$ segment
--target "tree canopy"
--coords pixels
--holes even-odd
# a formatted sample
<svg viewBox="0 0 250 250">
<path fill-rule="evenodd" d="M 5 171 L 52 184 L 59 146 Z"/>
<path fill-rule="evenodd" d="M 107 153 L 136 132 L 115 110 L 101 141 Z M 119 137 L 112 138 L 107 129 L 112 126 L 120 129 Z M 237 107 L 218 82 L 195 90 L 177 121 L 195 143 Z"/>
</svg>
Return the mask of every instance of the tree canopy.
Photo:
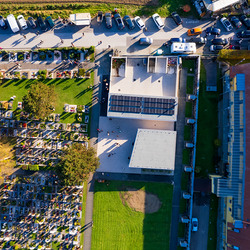
<svg viewBox="0 0 250 250">
<path fill-rule="evenodd" d="M 29 113 L 35 118 L 44 120 L 53 110 L 54 106 L 56 102 L 56 98 L 57 96 L 54 88 L 47 85 L 41 82 L 37 82 L 37 83 L 31 85 L 31 87 L 27 94 L 23 97 L 23 102 L 24 110 Z"/>
<path fill-rule="evenodd" d="M 77 185 L 88 178 L 90 172 L 91 172 L 95 171 L 100 164 L 99 159 L 96 155 L 96 151 L 92 148 L 88 148 L 79 143 L 74 143 L 72 146 L 64 150 L 64 152 L 58 165 L 58 170 L 63 180 L 65 185 Z"/>
</svg>

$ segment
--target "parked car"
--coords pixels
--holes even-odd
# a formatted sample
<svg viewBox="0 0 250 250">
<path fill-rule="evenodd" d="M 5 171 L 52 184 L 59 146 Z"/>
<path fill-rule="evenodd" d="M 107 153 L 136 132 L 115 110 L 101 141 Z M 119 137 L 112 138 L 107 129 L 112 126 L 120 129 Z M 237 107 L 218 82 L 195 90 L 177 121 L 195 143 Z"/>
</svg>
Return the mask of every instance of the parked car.
<svg viewBox="0 0 250 250">
<path fill-rule="evenodd" d="M 153 39 L 148 37 L 144 37 L 146 38 L 140 38 L 139 43 L 141 45 L 151 45 L 153 43 Z"/>
<path fill-rule="evenodd" d="M 124 15 L 123 21 L 124 19 L 124 23 L 128 26 L 128 28 L 131 30 L 135 28 L 135 26 L 133 22 L 129 16 L 127 14 L 125 17 Z"/>
<path fill-rule="evenodd" d="M 117 24 L 119 30 L 121 30 L 125 28 L 123 21 L 119 13 L 116 13 L 114 16 L 114 18 Z"/>
<path fill-rule="evenodd" d="M 22 30 L 23 29 L 24 30 L 28 28 L 26 20 L 25 20 L 23 15 L 19 15 L 17 18 L 17 20 Z"/>
<path fill-rule="evenodd" d="M 49 17 L 46 17 L 45 21 L 51 29 L 52 28 L 56 25 L 55 24 L 53 20 L 52 20 L 51 16 L 47 16 Z"/>
<path fill-rule="evenodd" d="M 105 22 L 106 26 L 108 29 L 112 28 L 112 17 L 111 13 L 107 12 L 109 13 L 105 13 Z"/>
<path fill-rule="evenodd" d="M 145 26 L 144 22 L 142 20 L 139 16 L 136 16 L 134 19 L 135 24 L 140 28 L 138 29 L 143 29 Z"/>
<path fill-rule="evenodd" d="M 43 18 L 40 16 L 37 18 L 37 22 L 39 26 L 42 31 L 46 31 L 47 29 L 46 25 Z"/>
<path fill-rule="evenodd" d="M 229 49 L 236 50 L 240 50 L 240 46 L 238 45 L 231 45 L 230 44 Z"/>
<path fill-rule="evenodd" d="M 221 31 L 220 29 L 212 27 L 208 27 L 205 31 L 207 34 L 216 35 L 220 35 Z"/>
<path fill-rule="evenodd" d="M 36 28 L 36 23 L 33 17 L 29 17 L 28 20 L 28 22 L 31 28 L 34 28 L 32 29 Z"/>
<path fill-rule="evenodd" d="M 193 29 L 189 29 L 187 32 L 188 36 L 192 36 L 201 34 L 202 33 L 202 29 L 200 28 L 195 28 Z"/>
<path fill-rule="evenodd" d="M 192 218 L 192 231 L 195 232 L 198 230 L 198 219 L 196 218 Z"/>
<path fill-rule="evenodd" d="M 226 38 L 216 38 L 212 40 L 212 44 L 215 45 L 227 45 L 228 43 L 228 39 Z"/>
<path fill-rule="evenodd" d="M 187 39 L 183 38 L 179 37 L 181 38 L 172 38 L 168 41 L 171 43 L 178 42 L 183 43 L 187 41 L 185 40 Z"/>
<path fill-rule="evenodd" d="M 224 46 L 222 45 L 211 45 L 210 47 L 210 51 L 214 52 L 217 51 L 218 51 L 224 48 Z"/>
<path fill-rule="evenodd" d="M 193 42 L 197 44 L 205 44 L 207 42 L 207 38 L 201 37 L 195 37 L 197 38 L 193 38 L 187 39 L 187 42 Z"/>
<path fill-rule="evenodd" d="M 97 20 L 98 23 L 102 23 L 103 19 L 103 12 L 102 11 L 98 11 Z"/>
<path fill-rule="evenodd" d="M 240 21 L 245 25 L 247 29 L 250 29 L 250 19 L 245 15 L 241 15 L 240 17 Z"/>
<path fill-rule="evenodd" d="M 1 15 L 0 18 L 0 27 L 5 30 L 6 29 L 8 28 L 7 22 Z"/>
<path fill-rule="evenodd" d="M 232 30 L 233 28 L 231 24 L 227 18 L 223 17 L 220 19 L 220 21 L 225 28 L 228 32 Z"/>
<path fill-rule="evenodd" d="M 241 22 L 237 17 L 233 16 L 230 18 L 230 21 L 233 25 L 234 26 L 238 29 L 241 28 L 242 24 Z"/>
<path fill-rule="evenodd" d="M 19 31 L 20 31 L 20 29 L 16 20 L 13 14 L 9 14 L 6 19 L 7 20 L 10 27 L 13 32 L 15 33 Z"/>
<path fill-rule="evenodd" d="M 237 31 L 236 36 L 239 38 L 250 38 L 250 30 L 246 30 L 238 32 Z"/>
<path fill-rule="evenodd" d="M 165 28 L 164 27 L 164 25 L 160 16 L 156 13 L 152 16 L 152 17 L 155 23 L 158 28 L 159 29 Z"/>
<path fill-rule="evenodd" d="M 172 11 L 171 16 L 175 22 L 178 26 L 182 24 L 183 22 L 181 18 L 177 12 L 173 12 Z"/>
</svg>

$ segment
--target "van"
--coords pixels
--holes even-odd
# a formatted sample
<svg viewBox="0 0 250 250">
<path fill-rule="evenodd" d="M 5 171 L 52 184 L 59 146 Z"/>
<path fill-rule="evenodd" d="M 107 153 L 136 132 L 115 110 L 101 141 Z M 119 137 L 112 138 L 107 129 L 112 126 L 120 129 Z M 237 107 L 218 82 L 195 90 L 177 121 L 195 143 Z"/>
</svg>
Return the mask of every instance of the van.
<svg viewBox="0 0 250 250">
<path fill-rule="evenodd" d="M 53 20 L 52 20 L 51 16 L 47 16 L 49 17 L 46 17 L 45 22 L 47 22 L 51 29 L 52 28 L 56 25 L 55 24 Z"/>
<path fill-rule="evenodd" d="M 11 29 L 14 33 L 18 32 L 20 30 L 16 20 L 13 14 L 9 14 L 6 19 L 7 19 L 8 22 Z"/>
<path fill-rule="evenodd" d="M 187 32 L 188 36 L 200 35 L 202 33 L 202 29 L 200 28 L 195 28 L 193 29 L 189 29 Z"/>
</svg>

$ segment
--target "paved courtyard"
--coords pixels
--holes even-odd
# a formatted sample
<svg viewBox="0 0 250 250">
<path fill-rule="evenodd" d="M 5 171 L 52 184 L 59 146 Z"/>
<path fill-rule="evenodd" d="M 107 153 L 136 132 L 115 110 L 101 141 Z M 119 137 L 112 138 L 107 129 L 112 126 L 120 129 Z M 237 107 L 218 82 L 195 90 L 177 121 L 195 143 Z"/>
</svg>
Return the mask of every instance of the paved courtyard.
<svg viewBox="0 0 250 250">
<path fill-rule="evenodd" d="M 128 167 L 129 163 L 129 157 L 131 157 L 133 146 L 138 128 L 147 129 L 170 130 L 174 130 L 174 122 L 151 121 L 147 120 L 131 119 L 122 119 L 116 118 L 110 119 L 106 117 L 100 117 L 99 123 L 99 127 L 100 131 L 98 137 L 97 150 L 97 154 L 100 159 L 100 167 L 96 170 L 99 172 L 129 173 L 134 173 L 136 174 L 141 173 L 141 169 L 132 169 Z"/>
</svg>

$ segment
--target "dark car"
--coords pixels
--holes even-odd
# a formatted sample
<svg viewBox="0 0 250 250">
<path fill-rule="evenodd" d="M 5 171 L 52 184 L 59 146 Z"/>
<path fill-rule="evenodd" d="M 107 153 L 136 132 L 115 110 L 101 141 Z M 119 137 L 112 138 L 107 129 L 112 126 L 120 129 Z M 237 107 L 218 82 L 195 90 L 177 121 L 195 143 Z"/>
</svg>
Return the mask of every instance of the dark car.
<svg viewBox="0 0 250 250">
<path fill-rule="evenodd" d="M 212 27 L 208 27 L 205 31 L 207 34 L 216 35 L 220 35 L 221 31 L 220 29 Z"/>
<path fill-rule="evenodd" d="M 222 45 L 211 45 L 210 47 L 210 51 L 215 52 L 215 51 L 219 51 L 219 50 L 223 49 L 224 46 Z"/>
<path fill-rule="evenodd" d="M 193 38 L 187 39 L 187 42 L 193 42 L 197 44 L 205 44 L 207 41 L 207 39 L 203 37 L 197 37 Z"/>
<path fill-rule="evenodd" d="M 250 19 L 245 15 L 241 15 L 240 17 L 240 21 L 245 25 L 247 29 L 250 29 Z"/>
<path fill-rule="evenodd" d="M 47 29 L 46 25 L 43 18 L 40 16 L 37 18 L 37 22 L 39 26 L 42 31 L 46 31 Z"/>
<path fill-rule="evenodd" d="M 127 15 L 125 16 L 124 16 L 123 20 L 126 25 L 127 25 L 130 30 L 134 29 L 135 27 L 135 26 L 133 22 L 129 16 Z"/>
<path fill-rule="evenodd" d="M 47 16 L 49 17 L 46 17 L 45 22 L 51 27 L 49 28 L 53 28 L 55 25 L 54 21 L 52 20 L 51 16 Z"/>
<path fill-rule="evenodd" d="M 177 25 L 181 25 L 183 22 L 181 18 L 177 12 L 173 12 L 172 11 L 171 16 Z"/>
<path fill-rule="evenodd" d="M 250 30 L 247 30 L 243 31 L 237 32 L 236 36 L 239 38 L 250 38 Z"/>
<path fill-rule="evenodd" d="M 114 16 L 114 18 L 117 24 L 119 30 L 121 30 L 125 28 L 123 21 L 119 13 L 116 13 Z"/>
<path fill-rule="evenodd" d="M 216 38 L 212 40 L 212 44 L 215 45 L 227 45 L 228 43 L 228 39 L 224 38 Z"/>
<path fill-rule="evenodd" d="M 181 38 L 172 38 L 168 41 L 171 43 L 176 42 L 180 42 L 181 43 L 186 42 L 186 39 L 184 38 L 179 37 Z"/>
<path fill-rule="evenodd" d="M 144 38 L 140 38 L 139 43 L 141 45 L 151 45 L 153 43 L 153 39 L 151 38 L 146 37 Z"/>
<path fill-rule="evenodd" d="M 234 26 L 238 29 L 241 28 L 242 24 L 241 22 L 237 17 L 233 16 L 230 18 L 230 20 L 233 25 Z"/>
<path fill-rule="evenodd" d="M 6 29 L 8 28 L 7 22 L 1 15 L 0 18 L 0 27 L 5 30 Z"/>
<path fill-rule="evenodd" d="M 34 18 L 33 17 L 29 17 L 28 19 L 28 23 L 30 26 L 30 27 L 34 29 L 35 27 L 36 29 L 36 24 Z"/>
<path fill-rule="evenodd" d="M 105 13 L 105 22 L 106 26 L 108 29 L 112 28 L 112 14 L 110 13 Z"/>
</svg>

